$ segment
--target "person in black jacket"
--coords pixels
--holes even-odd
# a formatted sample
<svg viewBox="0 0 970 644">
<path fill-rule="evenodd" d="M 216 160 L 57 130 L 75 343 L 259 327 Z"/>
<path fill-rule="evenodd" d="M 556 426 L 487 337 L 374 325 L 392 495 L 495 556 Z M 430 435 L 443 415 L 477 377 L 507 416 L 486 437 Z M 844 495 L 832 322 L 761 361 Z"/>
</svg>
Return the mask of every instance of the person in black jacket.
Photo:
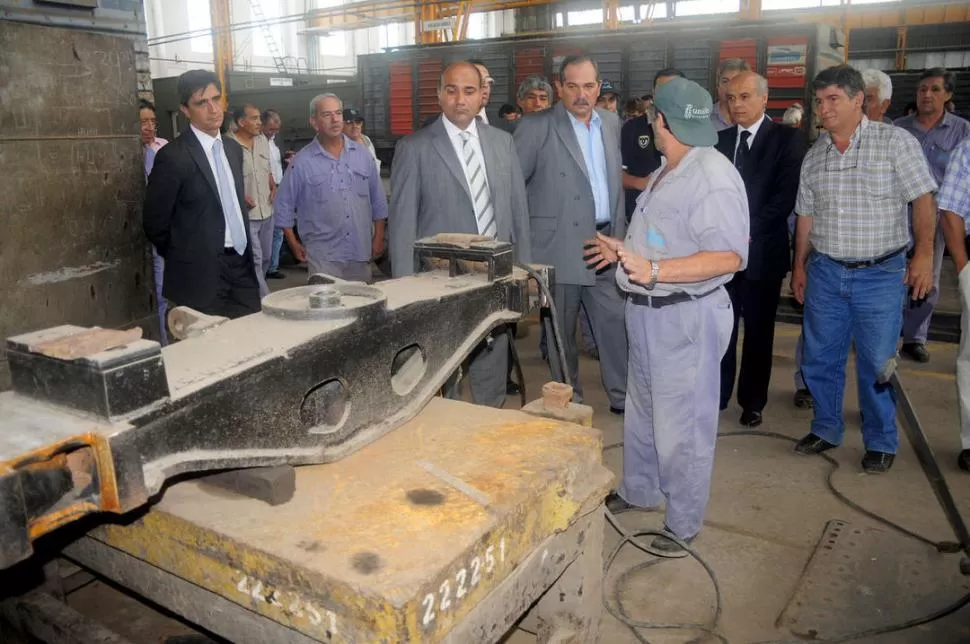
<svg viewBox="0 0 970 644">
<path fill-rule="evenodd" d="M 184 305 L 207 314 L 234 318 L 260 311 L 260 297 L 251 248 L 242 172 L 243 157 L 241 147 L 235 140 L 219 135 L 224 116 L 220 106 L 221 88 L 217 77 L 210 71 L 192 70 L 179 77 L 178 90 L 182 111 L 191 125 L 157 154 L 147 187 L 143 212 L 143 224 L 146 236 L 165 260 L 163 296 L 175 305 Z"/>
<path fill-rule="evenodd" d="M 742 410 L 740 424 L 754 428 L 762 423 L 762 413 L 766 403 L 771 371 L 775 316 L 780 297 L 781 284 L 790 268 L 788 217 L 793 210 L 799 184 L 800 167 L 806 151 L 803 139 L 795 129 L 774 123 L 765 113 L 768 97 L 767 80 L 754 72 L 744 72 L 730 81 L 727 92 L 727 100 L 735 125 L 719 132 L 717 149 L 733 161 L 745 184 L 750 216 L 750 234 L 748 264 L 727 286 L 733 305 L 735 319 L 731 342 L 721 364 L 721 409 L 725 409 L 730 401 L 735 379 L 738 327 L 739 317 L 743 317 L 745 329 L 737 398 Z"/>
</svg>

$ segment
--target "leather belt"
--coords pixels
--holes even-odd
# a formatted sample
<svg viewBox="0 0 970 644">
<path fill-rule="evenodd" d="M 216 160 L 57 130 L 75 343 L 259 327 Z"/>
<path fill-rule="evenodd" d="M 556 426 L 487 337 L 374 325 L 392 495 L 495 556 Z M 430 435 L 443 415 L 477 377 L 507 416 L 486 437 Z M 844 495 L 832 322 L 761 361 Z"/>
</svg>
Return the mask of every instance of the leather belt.
<svg viewBox="0 0 970 644">
<path fill-rule="evenodd" d="M 611 222 L 597 223 L 596 224 L 596 229 L 598 232 L 602 232 L 610 227 L 612 222 L 610 221 Z"/>
<path fill-rule="evenodd" d="M 719 286 L 702 294 L 690 294 L 683 291 L 664 296 L 649 296 L 636 293 L 630 294 L 633 303 L 654 308 L 662 308 L 668 306 L 693 300 L 701 299 L 716 292 L 723 287 Z"/>
<path fill-rule="evenodd" d="M 829 259 L 842 266 L 849 269 L 857 269 L 871 267 L 882 263 L 899 255 L 907 249 L 903 247 L 890 253 L 868 260 L 856 260 L 850 261 L 838 259 L 825 255 Z"/>
</svg>

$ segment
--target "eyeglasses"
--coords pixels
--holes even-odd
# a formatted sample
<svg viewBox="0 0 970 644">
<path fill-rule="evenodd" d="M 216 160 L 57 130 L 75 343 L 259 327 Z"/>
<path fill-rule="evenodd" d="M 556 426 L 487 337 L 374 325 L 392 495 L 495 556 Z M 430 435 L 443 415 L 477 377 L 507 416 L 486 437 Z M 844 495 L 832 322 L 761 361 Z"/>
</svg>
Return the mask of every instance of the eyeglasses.
<svg viewBox="0 0 970 644">
<path fill-rule="evenodd" d="M 843 155 L 836 157 L 836 161 L 830 164 L 830 154 L 835 146 L 835 144 L 830 142 L 826 149 L 825 158 L 825 172 L 838 172 L 857 169 L 859 165 L 859 161 L 863 139 L 862 132 L 860 131 L 858 140 L 852 150 L 847 150 L 848 154 L 853 155 L 851 160 L 852 165 L 847 167 L 842 164 Z M 833 165 L 836 167 L 829 167 Z"/>
</svg>

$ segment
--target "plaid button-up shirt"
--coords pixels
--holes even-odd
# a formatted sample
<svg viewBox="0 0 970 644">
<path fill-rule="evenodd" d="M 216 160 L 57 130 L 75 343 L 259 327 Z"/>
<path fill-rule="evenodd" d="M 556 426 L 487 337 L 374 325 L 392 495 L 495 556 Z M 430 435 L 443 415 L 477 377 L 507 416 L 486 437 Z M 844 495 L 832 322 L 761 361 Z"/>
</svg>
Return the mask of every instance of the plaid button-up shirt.
<svg viewBox="0 0 970 644">
<path fill-rule="evenodd" d="M 836 259 L 845 260 L 865 260 L 880 257 L 906 246 L 909 241 L 908 204 L 922 195 L 933 192 L 937 187 L 919 143 L 911 134 L 899 128 L 881 123 L 873 123 L 863 116 L 862 122 L 853 134 L 845 153 L 840 153 L 833 143 L 828 132 L 821 134 L 804 159 L 795 210 L 798 215 L 814 217 L 810 241 L 815 250 Z"/>
<path fill-rule="evenodd" d="M 970 235 L 970 139 L 966 139 L 952 152 L 938 195 L 938 201 L 939 209 L 953 212 L 963 218 L 966 232 Z"/>
</svg>

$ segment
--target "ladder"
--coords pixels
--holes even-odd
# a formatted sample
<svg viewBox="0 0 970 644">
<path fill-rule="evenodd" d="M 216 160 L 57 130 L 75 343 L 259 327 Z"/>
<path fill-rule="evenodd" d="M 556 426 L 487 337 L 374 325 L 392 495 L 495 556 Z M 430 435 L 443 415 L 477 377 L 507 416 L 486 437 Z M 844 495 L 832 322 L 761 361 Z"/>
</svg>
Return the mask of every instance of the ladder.
<svg viewBox="0 0 970 644">
<path fill-rule="evenodd" d="M 279 48 L 275 38 L 263 12 L 261 0 L 250 0 L 249 2 L 252 17 L 259 25 L 262 32 L 275 65 L 278 71 L 283 74 L 288 74 L 285 58 Z"/>
</svg>

